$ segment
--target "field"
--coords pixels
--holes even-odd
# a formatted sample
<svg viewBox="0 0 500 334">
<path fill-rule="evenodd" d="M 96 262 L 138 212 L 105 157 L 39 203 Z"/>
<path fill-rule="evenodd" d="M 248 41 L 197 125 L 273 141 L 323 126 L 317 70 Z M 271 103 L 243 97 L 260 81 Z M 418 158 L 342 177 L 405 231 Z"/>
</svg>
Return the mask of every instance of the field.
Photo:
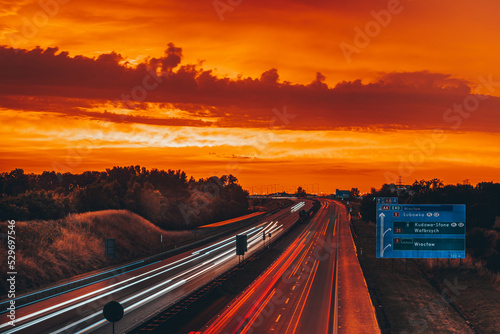
<svg viewBox="0 0 500 334">
<path fill-rule="evenodd" d="M 15 225 L 16 237 L 16 251 L 17 289 L 18 293 L 34 289 L 77 275 L 93 271 L 107 266 L 125 262 L 157 253 L 198 239 L 203 235 L 192 231 L 164 231 L 154 225 L 147 220 L 135 214 L 125 210 L 107 210 L 78 214 L 72 214 L 61 220 L 49 221 L 31 221 L 27 222 L 17 221 Z M 117 258 L 112 260 L 106 258 L 104 248 L 104 240 L 113 237 L 116 241 L 116 248 Z M 6 282 L 3 278 L 0 287 L 0 297 L 6 294 Z M 7 259 L 6 248 L 2 247 L 0 251 L 0 258 Z M 2 261 L 0 268 L 3 274 L 7 272 L 6 261 Z M 0 231 L 5 233 L 7 222 L 1 222 Z M 160 241 L 163 234 L 163 243 Z"/>
</svg>

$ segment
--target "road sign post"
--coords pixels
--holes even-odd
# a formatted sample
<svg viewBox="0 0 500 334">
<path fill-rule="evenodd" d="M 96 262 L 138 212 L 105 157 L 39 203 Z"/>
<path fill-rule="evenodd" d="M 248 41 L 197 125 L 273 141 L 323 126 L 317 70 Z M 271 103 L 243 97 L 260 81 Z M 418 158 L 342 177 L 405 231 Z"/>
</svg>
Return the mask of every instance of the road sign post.
<svg viewBox="0 0 500 334">
<path fill-rule="evenodd" d="M 241 256 L 245 256 L 244 255 L 247 250 L 247 235 L 245 234 L 241 234 L 243 235 L 236 235 L 236 253 L 238 256 L 240 264 L 241 264 Z"/>
<path fill-rule="evenodd" d="M 123 318 L 124 313 L 124 309 L 120 303 L 115 301 L 111 301 L 106 304 L 105 305 L 103 309 L 103 314 L 106 319 L 111 322 L 112 322 L 112 328 L 114 334 L 114 324 Z"/>
<path fill-rule="evenodd" d="M 109 257 L 110 258 L 116 258 L 116 254 L 115 239 L 105 239 L 105 255 Z"/>
<path fill-rule="evenodd" d="M 465 258 L 465 205 L 461 204 L 398 204 L 397 198 L 377 198 L 376 204 L 377 224 L 377 238 L 376 257 L 381 258 Z"/>
</svg>

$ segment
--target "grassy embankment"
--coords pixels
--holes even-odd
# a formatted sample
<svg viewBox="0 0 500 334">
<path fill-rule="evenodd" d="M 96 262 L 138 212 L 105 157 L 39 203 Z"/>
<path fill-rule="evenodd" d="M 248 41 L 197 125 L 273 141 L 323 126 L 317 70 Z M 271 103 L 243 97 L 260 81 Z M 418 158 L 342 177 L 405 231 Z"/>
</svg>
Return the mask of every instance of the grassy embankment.
<svg viewBox="0 0 500 334">
<path fill-rule="evenodd" d="M 145 219 L 135 214 L 125 210 L 106 210 L 79 214 L 72 214 L 63 219 L 54 221 L 31 221 L 25 222 L 19 221 L 15 223 L 16 239 L 16 271 L 18 272 L 16 286 L 18 293 L 41 287 L 68 278 L 112 265 L 122 263 L 155 254 L 201 238 L 205 234 L 192 231 L 164 231 Z M 107 237 L 116 239 L 116 246 L 117 258 L 111 261 L 104 256 L 104 241 Z M 0 266 L 2 273 L 6 273 L 6 247 L 1 247 L 0 252 L 1 262 Z M 3 278 L 0 287 L 0 296 L 4 296 L 6 292 L 6 282 Z M 0 228 L 1 232 L 6 232 L 6 222 L 2 222 Z M 159 240 L 163 233 L 163 245 Z"/>
<path fill-rule="evenodd" d="M 377 260 L 375 256 L 375 224 L 366 222 L 353 218 L 353 224 L 358 255 L 373 301 L 378 313 L 379 323 L 383 333 L 500 333 L 500 309 L 497 304 L 500 299 L 500 275 L 492 273 L 483 268 L 481 264 L 469 257 L 462 260 L 430 260 L 410 260 L 396 259 Z M 357 212 L 353 212 L 353 217 L 357 216 Z"/>
<path fill-rule="evenodd" d="M 202 229 L 179 231 L 165 231 L 138 215 L 126 210 L 106 210 L 77 214 L 71 214 L 62 219 L 52 220 L 16 221 L 15 227 L 16 237 L 16 269 L 18 273 L 16 283 L 17 294 L 49 285 L 59 281 L 114 265 L 146 257 L 167 250 L 202 239 L 215 233 L 213 229 Z M 104 255 L 104 240 L 109 238 L 116 240 L 117 259 L 111 260 Z M 258 203 L 262 212 L 283 206 L 292 201 L 286 200 L 279 201 L 264 199 Z M 2 279 L 0 286 L 0 299 L 6 295 L 6 280 Z M 0 250 L 0 259 L 7 259 L 7 248 L 3 246 Z M 7 273 L 7 260 L 0 262 L 0 269 L 2 273 Z M 0 231 L 6 234 L 7 230 L 7 221 L 0 222 Z M 163 244 L 159 241 L 163 234 Z"/>
</svg>

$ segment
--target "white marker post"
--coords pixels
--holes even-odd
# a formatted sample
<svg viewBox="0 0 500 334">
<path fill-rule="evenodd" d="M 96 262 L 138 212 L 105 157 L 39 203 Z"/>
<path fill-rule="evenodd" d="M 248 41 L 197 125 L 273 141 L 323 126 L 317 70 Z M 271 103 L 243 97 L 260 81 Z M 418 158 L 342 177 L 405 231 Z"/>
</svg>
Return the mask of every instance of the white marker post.
<svg viewBox="0 0 500 334">
<path fill-rule="evenodd" d="M 380 238 L 379 243 L 380 257 L 383 257 L 384 249 L 384 242 L 383 244 L 384 236 L 384 219 L 385 215 L 384 213 L 380 213 L 379 215 L 380 219 Z"/>
</svg>

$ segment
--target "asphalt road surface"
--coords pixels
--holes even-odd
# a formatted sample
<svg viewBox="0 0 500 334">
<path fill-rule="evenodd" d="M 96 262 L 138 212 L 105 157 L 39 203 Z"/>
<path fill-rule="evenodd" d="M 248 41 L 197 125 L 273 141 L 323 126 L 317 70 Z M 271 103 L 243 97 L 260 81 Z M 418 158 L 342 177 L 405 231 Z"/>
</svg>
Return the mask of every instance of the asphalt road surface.
<svg viewBox="0 0 500 334">
<path fill-rule="evenodd" d="M 361 269 L 358 262 L 350 233 L 349 220 L 346 208 L 343 204 L 330 200 L 322 200 L 322 206 L 309 225 L 273 265 L 227 306 L 225 310 L 211 320 L 202 331 L 208 334 L 239 333 L 305 333 L 379 333 L 378 325 Z"/>
</svg>

